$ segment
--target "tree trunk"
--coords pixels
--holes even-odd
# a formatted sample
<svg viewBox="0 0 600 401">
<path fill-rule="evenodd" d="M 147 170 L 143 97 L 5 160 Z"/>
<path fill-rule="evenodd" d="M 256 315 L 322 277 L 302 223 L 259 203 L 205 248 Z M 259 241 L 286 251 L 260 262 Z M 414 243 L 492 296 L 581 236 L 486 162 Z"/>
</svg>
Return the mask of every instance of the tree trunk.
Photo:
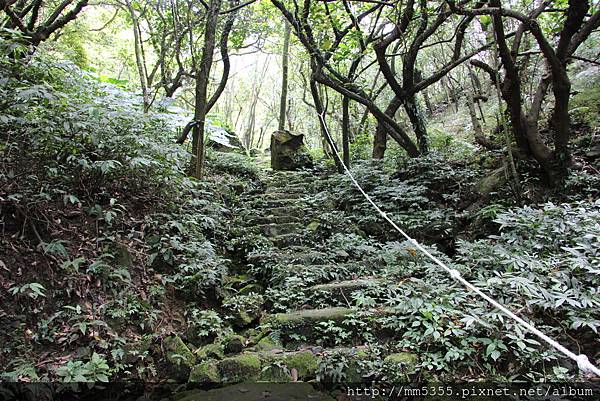
<svg viewBox="0 0 600 401">
<path fill-rule="evenodd" d="M 383 122 L 382 121 L 378 121 L 374 138 L 372 158 L 375 159 L 383 159 L 387 146 L 387 137 L 390 130 L 390 127 Z M 391 118 L 394 118 L 396 114 L 402 103 L 400 99 L 396 95 L 385 109 L 384 113 Z"/>
<path fill-rule="evenodd" d="M 135 10 L 130 1 L 126 1 L 127 8 L 132 20 L 132 26 L 134 37 L 134 53 L 142 92 L 143 104 L 143 109 L 144 113 L 148 113 L 150 106 L 150 95 L 148 91 L 147 77 L 146 73 L 145 64 L 142 55 L 142 48 L 143 44 L 140 36 L 139 23 Z"/>
<path fill-rule="evenodd" d="M 326 118 L 325 117 L 324 109 L 318 89 L 317 82 L 311 74 L 310 83 L 310 89 L 314 104 L 316 110 L 319 115 L 319 123 L 321 131 L 322 137 L 331 148 L 332 150 L 337 148 L 333 140 L 327 133 L 327 129 L 322 119 Z M 341 161 L 334 154 L 333 158 L 336 166 L 339 172 L 343 172 L 343 166 Z"/>
<path fill-rule="evenodd" d="M 475 101 L 473 95 L 469 94 L 466 102 L 468 107 L 469 113 L 475 136 L 476 139 L 479 143 L 478 137 L 484 137 L 483 131 L 476 114 L 475 105 Z"/>
<path fill-rule="evenodd" d="M 486 137 L 479 121 L 475 107 L 475 100 L 473 95 L 469 94 L 466 101 L 469 112 L 470 118 L 473 126 L 474 134 L 475 141 L 480 145 L 485 148 L 489 150 L 497 150 L 498 148 L 490 139 Z"/>
<path fill-rule="evenodd" d="M 284 18 L 284 40 L 282 52 L 282 80 L 281 93 L 279 113 L 278 130 L 282 132 L 285 128 L 286 114 L 287 103 L 288 83 L 288 74 L 289 52 L 289 47 L 291 32 L 291 26 Z"/>
<path fill-rule="evenodd" d="M 434 111 L 431 101 L 431 100 L 429 96 L 429 92 L 427 90 L 423 90 L 423 96 L 428 113 L 430 116 L 433 115 Z"/>
<path fill-rule="evenodd" d="M 404 100 L 404 108 L 410 120 L 417 139 L 417 143 L 422 154 L 428 154 L 428 141 L 426 123 L 425 119 L 416 99 L 416 95 L 412 94 L 407 94 Z"/>
<path fill-rule="evenodd" d="M 551 122 L 555 132 L 554 138 L 555 152 L 555 157 L 558 179 L 560 180 L 567 175 L 567 170 L 571 163 L 571 156 L 569 148 L 570 132 L 570 118 L 568 110 L 571 85 L 566 72 L 561 77 L 553 76 L 553 80 L 552 87 L 555 100 L 555 104 L 553 113 L 551 117 Z"/>
<path fill-rule="evenodd" d="M 350 140 L 350 120 L 349 105 L 350 99 L 346 96 L 342 96 L 342 133 L 343 161 L 346 167 L 350 168 L 350 150 L 349 146 Z"/>
<path fill-rule="evenodd" d="M 221 0 L 210 0 L 206 16 L 205 32 L 204 37 L 204 46 L 202 52 L 199 69 L 196 73 L 195 104 L 194 118 L 195 122 L 193 130 L 193 152 L 195 159 L 195 163 L 194 176 L 199 179 L 203 176 L 205 154 L 204 137 L 205 122 L 207 111 L 207 92 L 209 80 L 216 40 L 216 33 L 220 7 L 221 7 Z"/>
<path fill-rule="evenodd" d="M 337 82 L 317 69 L 312 73 L 317 81 L 354 100 L 368 107 L 372 115 L 377 119 L 378 123 L 383 123 L 389 127 L 388 133 L 407 153 L 411 157 L 419 157 L 420 151 L 403 128 L 391 117 L 377 107 L 377 105 L 364 94 L 360 94 L 347 89 L 344 85 Z"/>
<path fill-rule="evenodd" d="M 374 137 L 373 142 L 372 159 L 383 159 L 387 148 L 387 128 L 383 124 L 379 123 L 376 128 L 376 131 Z"/>
</svg>

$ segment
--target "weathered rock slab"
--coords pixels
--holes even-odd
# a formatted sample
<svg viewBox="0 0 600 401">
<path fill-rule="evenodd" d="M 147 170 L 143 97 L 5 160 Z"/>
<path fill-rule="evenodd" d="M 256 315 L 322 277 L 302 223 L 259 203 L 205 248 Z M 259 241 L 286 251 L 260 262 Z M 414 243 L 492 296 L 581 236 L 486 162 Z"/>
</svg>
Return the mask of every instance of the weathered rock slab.
<svg viewBox="0 0 600 401">
<path fill-rule="evenodd" d="M 208 391 L 196 390 L 192 390 L 172 398 L 178 401 L 221 401 L 225 400 L 232 401 L 262 401 L 266 400 L 273 401 L 335 401 L 332 397 L 314 389 L 312 385 L 308 383 L 289 383 L 285 384 L 269 383 L 243 383 L 235 385 Z"/>
<path fill-rule="evenodd" d="M 311 168 L 313 165 L 313 161 L 304 143 L 304 135 L 300 134 L 294 134 L 287 131 L 275 131 L 271 137 L 271 166 L 273 170 L 296 170 L 306 168 Z"/>
</svg>

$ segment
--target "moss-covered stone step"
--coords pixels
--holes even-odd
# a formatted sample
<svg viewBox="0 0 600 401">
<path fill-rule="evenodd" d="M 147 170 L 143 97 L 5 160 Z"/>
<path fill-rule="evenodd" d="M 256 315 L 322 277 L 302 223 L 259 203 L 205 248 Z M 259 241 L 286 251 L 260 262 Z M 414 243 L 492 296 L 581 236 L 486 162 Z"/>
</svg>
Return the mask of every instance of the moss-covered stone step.
<svg viewBox="0 0 600 401">
<path fill-rule="evenodd" d="M 207 391 L 199 390 L 191 390 L 172 397 L 174 401 L 221 401 L 225 400 L 230 401 L 263 401 L 267 399 L 270 401 L 334 401 L 336 400 L 327 394 L 318 391 L 309 383 L 303 383 L 299 382 L 290 384 L 264 383 L 243 383 Z M 268 394 L 268 398 L 264 397 Z"/>
<path fill-rule="evenodd" d="M 272 382 L 289 382 L 295 380 L 306 381 L 315 379 L 317 370 L 321 357 L 309 350 L 298 350 L 300 351 L 280 352 L 276 353 L 272 352 L 261 352 L 260 355 L 262 362 L 262 366 L 261 380 Z"/>
<path fill-rule="evenodd" d="M 324 349 L 320 346 L 306 347 L 296 350 L 284 350 L 278 346 L 277 341 L 273 340 L 275 346 L 267 349 L 257 348 L 250 352 L 227 357 L 220 355 L 215 359 L 211 358 L 203 360 L 193 367 L 189 375 L 189 381 L 199 383 L 226 383 L 263 381 L 273 383 L 314 380 L 320 363 L 325 359 L 339 355 L 343 355 L 349 363 L 343 368 L 347 379 L 353 382 L 360 382 L 368 372 L 362 370 L 360 361 L 373 360 L 379 360 L 384 366 L 397 372 L 402 372 L 408 374 L 415 372 L 419 361 L 418 356 L 408 352 L 399 352 L 383 356 L 369 352 L 367 346 L 347 347 L 340 347 L 328 349 Z"/>
<path fill-rule="evenodd" d="M 304 234 L 300 233 L 286 233 L 288 234 L 283 234 L 275 236 L 269 238 L 273 244 L 275 246 L 279 248 L 285 248 L 289 246 L 296 245 L 302 245 L 308 243 L 307 238 Z"/>
<path fill-rule="evenodd" d="M 275 223 L 276 224 L 295 223 L 299 223 L 303 220 L 298 216 L 286 215 L 282 215 L 266 214 L 264 215 L 253 215 L 245 218 L 243 223 L 247 226 L 250 226 Z"/>
<path fill-rule="evenodd" d="M 296 266 L 295 270 L 303 270 L 308 266 L 324 266 L 317 264 L 325 260 L 332 255 L 316 251 L 296 251 L 297 248 L 304 248 L 304 245 L 288 245 L 286 248 L 280 249 L 276 252 L 266 253 L 265 254 L 259 253 L 254 254 L 248 257 L 249 262 L 257 265 L 266 262 L 291 265 Z"/>
<path fill-rule="evenodd" d="M 385 284 L 386 280 L 382 278 L 362 278 L 351 280 L 338 281 L 334 281 L 329 283 L 321 284 L 316 285 L 309 288 L 309 291 L 313 291 L 334 292 L 346 291 L 351 292 L 355 290 L 367 288 L 373 286 L 379 286 Z"/>
<path fill-rule="evenodd" d="M 264 224 L 259 226 L 261 232 L 268 237 L 277 237 L 277 236 L 301 232 L 303 227 L 297 223 L 279 223 L 281 224 L 274 223 L 269 224 Z"/>
<path fill-rule="evenodd" d="M 309 206 L 307 200 L 303 198 L 293 199 L 275 199 L 261 198 L 257 200 L 258 206 L 263 207 L 270 208 L 274 208 L 285 207 L 283 208 L 292 207 L 306 208 Z"/>
<path fill-rule="evenodd" d="M 309 350 L 292 351 L 286 352 L 269 350 L 260 352 L 249 352 L 219 359 L 210 359 L 204 360 L 192 368 L 188 378 L 189 382 L 208 383 L 226 382 L 224 383 L 256 381 L 279 382 L 288 382 L 296 380 L 307 381 L 315 378 L 318 365 L 320 358 Z"/>
<path fill-rule="evenodd" d="M 367 346 L 347 347 L 339 347 L 326 349 L 317 346 L 294 351 L 278 352 L 274 353 L 264 352 L 260 353 L 262 364 L 261 380 L 273 382 L 289 381 L 293 376 L 302 381 L 315 379 L 318 367 L 326 359 L 340 355 L 347 361 L 343 368 L 343 372 L 348 382 L 360 382 L 364 381 L 365 376 L 371 373 L 363 362 L 367 361 L 378 362 L 388 369 L 396 373 L 410 374 L 415 372 L 419 360 L 417 355 L 409 352 L 399 352 L 384 356 L 370 352 Z"/>
<path fill-rule="evenodd" d="M 281 339 L 286 347 L 319 340 L 322 336 L 323 323 L 327 322 L 350 332 L 357 329 L 351 323 L 355 313 L 361 313 L 361 318 L 371 320 L 371 333 L 381 340 L 396 338 L 403 333 L 377 324 L 378 319 L 385 317 L 391 317 L 399 313 L 395 309 L 382 306 L 362 309 L 353 309 L 341 306 L 332 306 L 324 308 L 309 308 L 286 313 L 263 315 L 261 321 L 262 325 L 267 325 L 281 333 Z M 349 345 L 356 345 L 354 336 L 349 336 L 344 344 Z"/>
<path fill-rule="evenodd" d="M 312 277 L 321 277 L 314 285 L 323 285 L 323 288 L 315 288 L 318 290 L 328 291 L 336 289 L 336 287 L 367 287 L 368 283 L 362 281 L 357 277 L 362 277 L 366 274 L 372 272 L 371 268 L 360 262 L 346 262 L 314 263 L 314 261 L 319 262 L 319 256 L 307 254 L 284 259 L 277 259 L 277 261 L 294 265 L 293 270 L 290 270 L 290 275 L 302 276 L 309 273 Z M 329 281 L 335 278 L 338 281 L 332 282 L 332 288 L 328 288 Z M 379 279 L 373 279 L 372 285 L 382 284 L 382 282 L 376 283 Z"/>
<path fill-rule="evenodd" d="M 333 307 L 329 308 L 300 310 L 288 313 L 279 313 L 271 315 L 267 315 L 264 319 L 266 322 L 270 323 L 275 327 L 299 327 L 304 326 L 311 327 L 320 322 L 333 321 L 340 322 L 353 313 L 353 310 L 349 308 L 339 307 Z"/>
<path fill-rule="evenodd" d="M 296 177 L 291 177 L 287 178 L 272 179 L 265 181 L 266 186 L 268 191 L 270 188 L 272 192 L 282 191 L 288 188 L 297 189 L 304 187 L 305 189 L 310 186 L 311 180 L 307 180 L 299 179 Z"/>
<path fill-rule="evenodd" d="M 307 211 L 305 207 L 294 204 L 283 206 L 271 207 L 263 209 L 265 214 L 265 215 L 284 216 L 304 217 L 307 215 Z"/>
<path fill-rule="evenodd" d="M 278 190 L 285 190 L 285 192 L 267 192 L 259 197 L 263 198 L 261 199 L 268 200 L 285 200 L 300 199 L 306 196 L 302 193 L 296 192 L 289 192 L 284 188 L 278 188 Z"/>
<path fill-rule="evenodd" d="M 288 194 L 309 194 L 313 192 L 312 188 L 312 184 L 309 182 L 302 182 L 304 183 L 289 185 L 291 184 L 273 185 L 268 186 L 265 193 L 271 193 L 284 192 Z"/>
<path fill-rule="evenodd" d="M 314 180 L 314 175 L 310 173 L 302 172 L 290 172 L 283 174 L 273 174 L 265 177 L 264 181 L 267 186 L 285 186 L 297 184 L 302 184 Z"/>
</svg>

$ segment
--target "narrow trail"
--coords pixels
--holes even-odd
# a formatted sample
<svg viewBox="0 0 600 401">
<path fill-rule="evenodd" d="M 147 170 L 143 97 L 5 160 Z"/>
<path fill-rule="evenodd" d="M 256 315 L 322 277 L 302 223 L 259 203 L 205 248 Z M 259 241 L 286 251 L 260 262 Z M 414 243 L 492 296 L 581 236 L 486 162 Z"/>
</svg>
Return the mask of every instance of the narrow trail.
<svg viewBox="0 0 600 401">
<path fill-rule="evenodd" d="M 371 364 L 387 365 L 401 375 L 417 375 L 423 378 L 429 377 L 429 372 L 419 368 L 420 356 L 410 351 L 411 345 L 404 343 L 405 348 L 396 341 L 401 338 L 407 326 L 415 322 L 400 321 L 406 318 L 406 309 L 420 309 L 407 298 L 398 304 L 398 299 L 388 302 L 397 293 L 401 294 L 407 285 L 414 286 L 410 276 L 403 277 L 393 270 L 398 261 L 384 259 L 371 255 L 367 256 L 333 248 L 324 239 L 337 233 L 324 231 L 319 216 L 331 211 L 331 197 L 320 196 L 319 190 L 329 191 L 320 181 L 327 178 L 316 171 L 268 171 L 263 181 L 266 187 L 264 193 L 248 195 L 242 202 L 242 212 L 233 223 L 243 228 L 245 234 L 261 236 L 267 240 L 267 245 L 248 254 L 246 270 L 262 287 L 265 300 L 258 328 L 268 335 L 257 344 L 253 351 L 262 353 L 261 357 L 285 363 L 287 357 L 300 355 L 311 364 L 311 369 L 301 368 L 290 375 L 297 380 L 309 380 L 318 377 L 317 365 L 326 363 L 329 358 L 342 358 L 347 366 L 343 379 L 358 381 L 362 379 L 359 366 L 363 360 Z M 460 323 L 456 325 L 456 333 L 437 333 L 438 322 L 431 321 L 431 333 L 459 338 L 462 331 Z M 468 298 L 477 296 L 470 292 L 455 304 L 468 315 Z M 407 248 L 413 263 L 420 264 L 416 251 Z M 433 277 L 423 277 L 427 288 L 440 279 Z M 379 345 L 381 349 L 374 352 L 366 343 Z M 430 289 L 415 289 L 417 294 Z M 442 300 L 431 294 L 433 298 L 443 304 Z"/>
<path fill-rule="evenodd" d="M 365 337 L 378 338 L 384 341 L 393 335 L 388 328 L 371 325 L 363 327 L 357 323 L 367 315 L 381 317 L 395 313 L 382 304 L 369 304 L 358 308 L 353 296 L 356 292 L 377 288 L 385 289 L 395 285 L 385 278 L 386 262 L 374 257 L 363 257 L 341 250 L 329 249 L 318 233 L 319 215 L 330 211 L 331 205 L 322 204 L 317 192 L 317 183 L 326 177 L 312 171 L 294 171 L 278 172 L 268 171 L 263 181 L 266 186 L 264 193 L 249 195 L 239 203 L 244 207 L 233 224 L 242 226 L 245 233 L 262 236 L 268 240 L 269 246 L 249 254 L 247 270 L 264 288 L 265 303 L 259 327 L 268 334 L 251 350 L 259 352 L 262 359 L 282 362 L 289 370 L 285 373 L 300 381 L 314 379 L 319 365 L 324 359 L 337 355 L 348 360 L 348 367 L 344 373 L 346 380 L 361 381 L 359 365 L 361 361 L 376 358 L 391 365 L 399 372 L 413 373 L 418 357 L 412 353 L 389 349 L 384 355 L 372 355 L 364 344 Z"/>
</svg>

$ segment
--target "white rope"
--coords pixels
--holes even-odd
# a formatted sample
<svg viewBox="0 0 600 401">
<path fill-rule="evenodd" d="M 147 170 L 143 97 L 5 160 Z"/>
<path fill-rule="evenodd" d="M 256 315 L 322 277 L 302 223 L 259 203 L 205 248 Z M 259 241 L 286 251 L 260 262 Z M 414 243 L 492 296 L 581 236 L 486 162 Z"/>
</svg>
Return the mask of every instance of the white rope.
<svg viewBox="0 0 600 401">
<path fill-rule="evenodd" d="M 502 312 L 507 316 L 520 324 L 529 331 L 577 363 L 578 368 L 585 373 L 593 373 L 600 378 L 600 369 L 593 365 L 585 354 L 575 354 L 556 341 L 533 326 L 514 313 L 505 306 L 481 291 L 481 290 L 462 277 L 459 271 L 451 268 L 434 256 L 417 241 L 412 238 L 393 221 L 387 215 L 372 199 L 362 188 L 351 173 L 346 165 L 344 164 L 329 132 L 323 115 L 318 114 L 323 126 L 325 132 L 329 140 L 335 154 L 347 174 L 353 183 L 366 199 L 385 220 L 389 223 L 404 237 L 429 258 L 443 269 L 454 279 L 484 299 Z"/>
</svg>

